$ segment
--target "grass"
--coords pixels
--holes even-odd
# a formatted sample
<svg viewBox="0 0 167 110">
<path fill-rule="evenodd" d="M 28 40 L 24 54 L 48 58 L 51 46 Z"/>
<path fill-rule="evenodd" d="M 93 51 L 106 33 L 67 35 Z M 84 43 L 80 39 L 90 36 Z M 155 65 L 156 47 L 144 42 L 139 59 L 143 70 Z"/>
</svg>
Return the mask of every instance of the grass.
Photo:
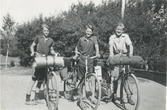
<svg viewBox="0 0 167 110">
<path fill-rule="evenodd" d="M 17 63 L 19 62 L 19 57 L 8 57 L 8 62 L 9 64 L 12 60 L 13 61 Z M 1 58 L 0 57 L 1 61 L 0 59 L 1 63 L 6 63 L 6 56 L 0 56 Z"/>
<path fill-rule="evenodd" d="M 19 66 L 19 61 L 20 61 L 19 57 L 8 57 L 7 62 L 8 67 L 15 66 Z M 0 69 L 4 69 L 6 64 L 6 56 L 1 55 L 0 58 Z"/>
<path fill-rule="evenodd" d="M 0 74 L 5 75 L 3 74 L 10 75 L 29 75 L 33 74 L 33 70 L 34 72 L 33 68 L 29 67 L 23 67 L 19 66 L 19 57 L 8 57 L 8 65 L 9 65 L 7 69 L 5 69 L 6 57 L 7 56 L 0 56 L 1 71 Z M 15 65 L 18 65 L 15 67 L 10 67 L 11 60 L 12 61 L 14 61 Z"/>
<path fill-rule="evenodd" d="M 33 68 L 27 67 L 11 67 L 13 68 L 2 69 L 1 71 L 1 75 L 32 75 L 34 70 Z"/>
</svg>

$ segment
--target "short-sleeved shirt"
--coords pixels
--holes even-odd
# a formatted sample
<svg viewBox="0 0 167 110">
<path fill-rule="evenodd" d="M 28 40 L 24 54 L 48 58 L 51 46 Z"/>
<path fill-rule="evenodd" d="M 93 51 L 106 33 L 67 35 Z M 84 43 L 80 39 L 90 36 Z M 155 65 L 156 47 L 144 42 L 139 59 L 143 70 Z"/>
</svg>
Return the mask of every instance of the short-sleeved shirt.
<svg viewBox="0 0 167 110">
<path fill-rule="evenodd" d="M 87 55 L 93 56 L 95 54 L 96 50 L 95 49 L 95 45 L 99 44 L 97 42 L 97 38 L 98 37 L 94 36 L 89 37 L 91 38 L 81 37 L 78 42 L 77 47 L 78 50 L 81 54 L 86 56 Z M 85 65 L 85 59 L 81 57 L 80 58 L 80 59 L 78 63 L 78 65 L 82 66 L 83 68 Z M 88 65 L 89 67 L 93 67 L 93 59 L 89 60 L 91 59 L 88 60 Z"/>
<path fill-rule="evenodd" d="M 128 34 L 123 34 L 119 37 L 118 37 L 114 34 L 115 35 L 111 35 L 109 39 L 109 44 L 112 45 L 113 45 L 115 55 L 116 54 L 117 54 L 121 52 L 122 51 L 124 52 L 122 53 L 127 53 L 127 50 L 126 45 L 130 45 L 132 43 L 130 39 Z"/>
<path fill-rule="evenodd" d="M 95 36 L 91 36 L 90 38 L 82 37 L 79 39 L 77 46 L 78 51 L 84 55 L 84 54 L 87 55 L 93 56 L 95 53 L 95 45 L 99 44 L 97 42 L 97 37 Z"/>
<path fill-rule="evenodd" d="M 46 40 L 45 39 L 42 35 L 41 36 L 37 36 L 34 40 L 34 43 L 38 44 L 37 45 L 37 51 L 38 53 L 47 55 L 50 54 L 50 48 L 53 47 L 54 43 L 53 39 L 49 38 Z"/>
</svg>

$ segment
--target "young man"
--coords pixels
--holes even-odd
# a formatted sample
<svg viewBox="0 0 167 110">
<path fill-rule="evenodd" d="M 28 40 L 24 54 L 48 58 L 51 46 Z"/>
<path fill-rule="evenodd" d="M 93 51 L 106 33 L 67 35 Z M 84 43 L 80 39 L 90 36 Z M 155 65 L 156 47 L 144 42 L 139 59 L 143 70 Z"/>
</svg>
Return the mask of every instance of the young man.
<svg viewBox="0 0 167 110">
<path fill-rule="evenodd" d="M 110 58 L 111 58 L 115 55 L 127 55 L 132 56 L 133 54 L 133 46 L 128 34 L 125 34 L 124 31 L 124 24 L 122 23 L 118 23 L 118 24 L 115 30 L 115 34 L 110 36 L 109 41 L 109 46 Z M 111 71 L 111 77 L 112 75 L 111 79 L 112 77 L 111 81 L 114 80 L 113 82 L 114 86 L 114 94 L 113 96 L 114 100 L 112 101 L 115 101 L 116 97 L 116 95 L 118 84 L 119 70 L 119 66 L 118 68 L 117 66 L 113 68 L 115 69 Z M 130 92 L 127 87 L 126 81 L 125 80 L 125 85 L 126 87 L 125 87 L 127 94 L 128 102 L 133 105 L 135 104 L 134 102 L 131 98 Z M 129 54 L 127 48 L 127 47 L 125 46 L 129 46 Z"/>
<path fill-rule="evenodd" d="M 31 55 L 32 56 L 40 57 L 41 56 L 45 56 L 49 54 L 56 54 L 53 48 L 54 42 L 49 36 L 49 27 L 45 24 L 43 24 L 42 27 L 42 35 L 36 36 L 35 39 L 30 47 Z M 33 75 L 32 76 L 32 80 L 31 80 L 26 93 L 26 99 L 25 104 L 30 105 L 35 105 L 39 103 L 40 103 L 39 98 L 39 92 L 41 85 L 45 79 L 46 77 L 46 73 L 47 69 L 45 68 L 35 68 L 35 71 Z M 35 101 L 31 101 L 30 98 L 32 89 L 36 81 L 38 81 L 35 92 Z M 37 44 L 37 48 L 36 51 L 37 49 L 36 53 L 38 54 L 35 55 L 34 49 Z"/>
<path fill-rule="evenodd" d="M 85 58 L 82 57 L 82 55 L 84 56 L 88 56 L 88 54 L 91 58 L 91 56 L 95 56 L 95 54 L 98 58 L 100 56 L 99 53 L 99 48 L 97 40 L 97 37 L 95 36 L 93 36 L 93 26 L 91 25 L 87 25 L 86 28 L 86 35 L 80 38 L 76 47 L 76 55 L 74 56 L 74 60 L 78 55 L 78 51 L 81 55 L 82 54 L 79 58 L 79 62 L 78 63 L 79 67 L 78 72 L 78 77 L 80 78 L 84 75 L 86 71 L 85 66 Z M 88 72 L 94 72 L 94 70 L 93 59 L 89 59 L 88 62 Z M 94 98 L 95 84 L 93 84 L 93 78 L 89 80 L 92 80 L 92 96 L 90 97 L 92 101 L 92 103 L 97 103 L 97 100 Z M 83 108 L 81 109 L 84 109 L 82 104 L 79 105 Z"/>
</svg>

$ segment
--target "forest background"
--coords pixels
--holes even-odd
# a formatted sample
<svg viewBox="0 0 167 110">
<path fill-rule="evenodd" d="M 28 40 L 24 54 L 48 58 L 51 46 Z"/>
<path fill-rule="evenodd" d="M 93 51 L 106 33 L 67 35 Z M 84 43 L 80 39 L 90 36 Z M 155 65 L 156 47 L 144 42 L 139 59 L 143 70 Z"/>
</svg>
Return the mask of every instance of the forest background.
<svg viewBox="0 0 167 110">
<path fill-rule="evenodd" d="M 41 23 L 47 23 L 50 27 L 50 37 L 55 41 L 54 49 L 62 55 L 60 56 L 68 57 L 72 56 L 72 52 L 74 49 L 80 37 L 84 36 L 85 28 L 86 24 L 91 24 L 95 27 L 94 31 L 94 35 L 98 36 L 98 41 L 100 48 L 100 53 L 104 55 L 108 55 L 109 51 L 109 44 L 108 46 L 109 37 L 114 33 L 114 29 L 117 23 L 121 20 L 125 25 L 126 31 L 124 32 L 128 33 L 133 43 L 134 49 L 134 54 L 142 57 L 148 64 L 150 70 L 162 72 L 166 72 L 167 48 L 167 12 L 167 2 L 164 0 L 129 0 L 126 4 L 125 12 L 123 21 L 121 18 L 121 0 L 109 0 L 97 6 L 92 2 L 86 4 L 80 3 L 71 5 L 71 7 L 68 11 L 64 11 L 55 16 L 44 17 L 42 14 L 32 20 L 19 25 L 15 22 L 9 14 L 8 14 L 3 17 L 3 21 L 2 30 L 0 30 L 1 40 L 1 55 L 8 55 L 12 57 L 19 57 L 21 66 L 30 66 L 32 62 L 32 57 L 30 57 L 30 46 L 34 40 L 35 36 L 41 33 Z"/>
</svg>

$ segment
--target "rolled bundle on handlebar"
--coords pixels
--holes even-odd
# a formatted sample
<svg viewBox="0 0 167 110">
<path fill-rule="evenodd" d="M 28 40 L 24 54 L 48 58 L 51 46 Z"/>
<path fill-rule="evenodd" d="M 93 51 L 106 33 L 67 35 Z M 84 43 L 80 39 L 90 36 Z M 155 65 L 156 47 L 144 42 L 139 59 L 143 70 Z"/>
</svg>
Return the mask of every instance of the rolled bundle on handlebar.
<svg viewBox="0 0 167 110">
<path fill-rule="evenodd" d="M 41 56 L 43 57 L 39 57 L 35 58 L 35 66 L 36 68 L 51 67 L 58 67 L 62 68 L 63 67 L 71 64 L 71 58 L 67 58 L 54 56 Z"/>
<path fill-rule="evenodd" d="M 136 65 L 144 65 L 145 63 L 145 61 L 141 58 L 143 57 L 137 56 L 129 56 L 131 57 L 127 56 L 120 56 L 114 55 L 116 56 L 110 57 L 108 58 L 107 63 L 112 66 L 121 65 L 133 65 L 131 66 Z"/>
</svg>

